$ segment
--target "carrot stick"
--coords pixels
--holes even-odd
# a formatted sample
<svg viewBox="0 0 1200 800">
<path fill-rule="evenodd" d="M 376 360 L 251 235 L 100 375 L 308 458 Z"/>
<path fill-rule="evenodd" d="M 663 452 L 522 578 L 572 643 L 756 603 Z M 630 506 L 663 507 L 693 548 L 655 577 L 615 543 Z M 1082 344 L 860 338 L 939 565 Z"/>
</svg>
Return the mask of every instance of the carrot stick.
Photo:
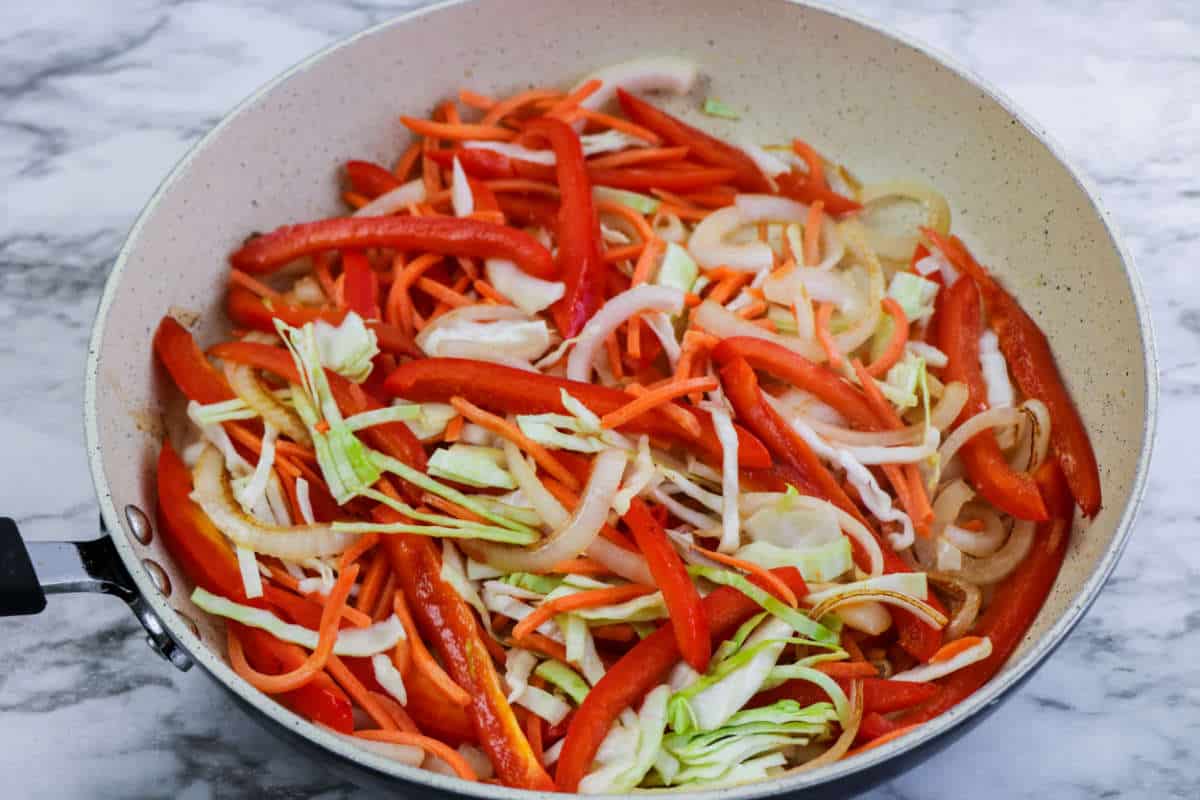
<svg viewBox="0 0 1200 800">
<path fill-rule="evenodd" d="M 982 643 L 984 637 L 974 636 L 965 636 L 948 643 L 939 648 L 930 658 L 928 663 L 935 663 L 948 660 L 973 647 Z"/>
<path fill-rule="evenodd" d="M 481 125 L 493 126 L 522 107 L 540 100 L 549 99 L 556 100 L 562 97 L 563 93 L 556 90 L 541 88 L 519 92 L 503 100 L 497 102 L 491 107 L 480 121 Z"/>
<path fill-rule="evenodd" d="M 422 149 L 419 143 L 414 143 L 408 147 L 397 161 L 393 170 L 393 174 L 401 181 L 405 181 L 409 176 L 422 153 Z"/>
<path fill-rule="evenodd" d="M 661 139 L 657 134 L 650 130 L 625 119 L 581 107 L 574 110 L 575 114 L 591 123 L 623 132 L 654 145 L 661 145 Z"/>
<path fill-rule="evenodd" d="M 576 558 L 568 559 L 553 565 L 548 571 L 552 573 L 586 575 L 602 575 L 611 574 L 611 569 L 589 557 L 578 557 Z"/>
<path fill-rule="evenodd" d="M 875 666 L 869 662 L 861 661 L 854 662 L 827 662 L 816 664 L 814 668 L 823 673 L 832 677 L 844 679 L 863 678 L 877 678 L 879 674 Z"/>
<path fill-rule="evenodd" d="M 478 781 L 479 777 L 467 761 L 459 752 L 440 740 L 419 734 L 394 730 L 364 730 L 353 733 L 355 737 L 368 740 L 417 747 L 447 763 L 459 777 L 469 781 Z"/>
<path fill-rule="evenodd" d="M 515 625 L 512 631 L 513 638 L 519 641 L 558 614 L 581 609 L 621 603 L 656 592 L 657 588 L 634 584 L 628 584 L 621 586 L 583 591 L 545 601 L 534 609 L 534 611 Z"/>
<path fill-rule="evenodd" d="M 259 296 L 268 298 L 277 299 L 282 297 L 281 293 L 275 290 L 251 276 L 237 269 L 230 269 L 230 283 L 244 287 Z"/>
<path fill-rule="evenodd" d="M 606 200 L 596 201 L 595 206 L 598 213 L 608 213 L 622 218 L 631 224 L 645 243 L 657 238 L 652 228 L 642 214 L 626 205 Z"/>
<path fill-rule="evenodd" d="M 601 419 L 602 427 L 613 428 L 624 424 L 654 408 L 691 392 L 704 392 L 716 390 L 719 381 L 714 377 L 703 377 L 680 381 L 672 380 L 666 384 L 655 389 L 649 390 L 632 401 L 605 415 Z"/>
<path fill-rule="evenodd" d="M 413 733 L 420 733 L 419 729 L 411 717 L 400 703 L 389 695 L 379 693 L 367 689 L 366 693 L 375 703 L 387 713 L 394 723 L 396 730 Z"/>
<path fill-rule="evenodd" d="M 693 221 L 699 221 L 704 219 L 712 213 L 711 210 L 696 207 L 680 206 L 672 204 L 664 204 L 657 209 L 659 214 L 672 214 L 678 217 L 682 220 Z"/>
<path fill-rule="evenodd" d="M 576 89 L 557 102 L 546 111 L 545 116 L 561 117 L 568 111 L 572 111 L 584 100 L 600 89 L 603 83 L 600 79 L 593 78 L 584 82 Z"/>
<path fill-rule="evenodd" d="M 620 380 L 624 378 L 624 369 L 622 363 L 620 347 L 617 336 L 617 332 L 614 331 L 605 338 L 604 345 L 607 359 L 609 367 L 615 379 Z"/>
<path fill-rule="evenodd" d="M 463 88 L 458 93 L 459 101 L 468 106 L 482 110 L 488 110 L 494 107 L 497 101 L 476 92 Z"/>
<path fill-rule="evenodd" d="M 831 367 L 836 369 L 841 367 L 843 360 L 842 356 L 830 331 L 829 326 L 833 310 L 833 303 L 823 302 L 818 304 L 818 308 L 815 318 L 815 332 L 818 342 L 825 353 Z"/>
<path fill-rule="evenodd" d="M 541 445 L 529 438 L 514 424 L 500 417 L 483 410 L 461 397 L 452 397 L 451 404 L 459 413 L 470 421 L 514 443 L 518 447 L 531 455 L 541 468 L 573 490 L 578 490 L 580 486 L 579 479 L 564 466 L 560 461 Z"/>
<path fill-rule="evenodd" d="M 593 158 L 587 161 L 588 166 L 600 169 L 616 168 L 640 164 L 668 161 L 685 158 L 689 150 L 685 145 L 678 147 L 639 148 L 622 151 Z"/>
<path fill-rule="evenodd" d="M 395 302 L 401 326 L 407 331 L 411 331 L 414 326 L 414 319 L 415 311 L 408 293 L 409 287 L 419 279 L 425 271 L 441 261 L 441 256 L 436 254 L 425 254 L 411 261 L 401 272 L 395 281 L 389 294 L 389 305 Z"/>
<path fill-rule="evenodd" d="M 415 286 L 441 302 L 453 307 L 459 307 L 472 304 L 471 299 L 438 282 L 426 277 L 420 277 L 415 281 Z"/>
<path fill-rule="evenodd" d="M 603 258 L 606 263 L 614 263 L 631 259 L 637 258 L 643 253 L 646 248 L 645 242 L 639 242 L 625 245 L 607 249 L 603 254 Z"/>
<path fill-rule="evenodd" d="M 891 316 L 893 323 L 893 329 L 892 336 L 886 348 L 879 358 L 866 367 L 867 374 L 876 377 L 883 375 L 903 357 L 908 339 L 909 322 L 903 309 L 893 297 L 885 297 L 882 302 L 883 309 Z"/>
<path fill-rule="evenodd" d="M 500 293 L 489 283 L 481 279 L 477 279 L 473 281 L 472 286 L 479 295 L 497 304 L 504 305 L 512 305 L 511 301 L 506 297 Z"/>
<path fill-rule="evenodd" d="M 356 609 L 372 616 L 386 580 L 390 574 L 390 565 L 386 555 L 381 552 L 374 555 L 364 574 L 363 580 L 354 604 Z"/>
<path fill-rule="evenodd" d="M 391 715 L 375 699 L 349 668 L 335 655 L 331 655 L 327 664 L 327 670 L 334 679 L 346 692 L 372 719 L 382 730 L 399 730 L 398 726 Z"/>
<path fill-rule="evenodd" d="M 816 266 L 820 261 L 820 237 L 824 205 L 823 200 L 816 200 L 809 208 L 803 235 L 803 248 L 804 262 L 806 266 Z"/>
<path fill-rule="evenodd" d="M 691 437 L 698 438 L 702 433 L 702 429 L 696 417 L 685 408 L 673 403 L 668 403 L 661 406 L 662 412 L 688 433 Z M 639 398 L 649 394 L 652 390 L 635 384 L 626 387 L 626 392 Z"/>
<path fill-rule="evenodd" d="M 414 133 L 432 138 L 454 140 L 475 140 L 508 141 L 516 137 L 516 132 L 509 129 L 487 124 L 477 124 L 438 122 L 406 116 L 400 116 L 401 123 Z"/>
<path fill-rule="evenodd" d="M 771 571 L 755 563 L 701 547 L 693 543 L 691 548 L 714 561 L 733 567 L 759 578 L 773 595 L 794 608 L 798 606 L 798 598 L 788 585 Z"/>
<path fill-rule="evenodd" d="M 521 646 L 537 652 L 550 658 L 569 663 L 566 656 L 565 647 L 561 644 L 541 634 L 534 632 L 530 632 L 519 641 Z"/>
<path fill-rule="evenodd" d="M 338 566 L 339 570 L 346 570 L 360 557 L 378 544 L 379 540 L 379 534 L 367 534 L 362 535 L 343 552 L 339 559 Z"/>
<path fill-rule="evenodd" d="M 458 441 L 461 435 L 464 423 L 462 416 L 455 416 L 448 423 L 443 434 L 443 441 L 452 443 Z"/>
<path fill-rule="evenodd" d="M 736 315 L 743 319 L 752 319 L 760 316 L 767 311 L 767 303 L 761 300 L 757 300 L 743 307 L 736 312 Z"/>
<path fill-rule="evenodd" d="M 404 592 L 398 590 L 394 595 L 394 610 L 405 630 L 411 656 L 413 667 L 421 672 L 442 691 L 448 702 L 464 707 L 470 704 L 471 699 L 468 693 L 450 678 L 430 653 L 421 639 L 418 630 L 406 604 Z"/>
</svg>

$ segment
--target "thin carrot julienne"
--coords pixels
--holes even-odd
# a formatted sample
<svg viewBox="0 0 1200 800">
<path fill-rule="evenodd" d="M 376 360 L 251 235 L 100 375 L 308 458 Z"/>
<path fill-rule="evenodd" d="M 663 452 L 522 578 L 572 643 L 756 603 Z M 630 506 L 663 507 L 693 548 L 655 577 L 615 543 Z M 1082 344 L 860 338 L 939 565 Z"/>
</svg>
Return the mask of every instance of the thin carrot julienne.
<svg viewBox="0 0 1200 800">
<path fill-rule="evenodd" d="M 738 569 L 758 578 L 772 594 L 793 608 L 798 607 L 798 599 L 795 594 L 785 582 L 769 570 L 753 562 L 701 547 L 693 543 L 692 548 L 699 553 L 716 562 Z"/>
<path fill-rule="evenodd" d="M 423 276 L 415 280 L 415 286 L 441 302 L 453 307 L 459 307 L 472 304 L 472 300 L 449 287 Z"/>
<path fill-rule="evenodd" d="M 702 435 L 702 427 L 696 417 L 685 408 L 673 403 L 667 403 L 660 406 L 660 410 L 691 437 L 696 438 Z M 626 387 L 626 391 L 640 398 L 653 391 L 637 384 L 632 384 Z"/>
<path fill-rule="evenodd" d="M 591 123 L 623 132 L 654 145 L 661 145 L 661 137 L 648 129 L 624 119 L 600 112 L 580 107 L 574 111 L 578 116 Z"/>
<path fill-rule="evenodd" d="M 832 368 L 840 368 L 843 362 L 843 358 L 830 331 L 830 322 L 833 310 L 833 303 L 823 302 L 818 305 L 817 312 L 815 316 L 815 335 Z"/>
<path fill-rule="evenodd" d="M 464 424 L 463 416 L 459 415 L 454 417 L 447 424 L 443 436 L 443 441 L 452 443 L 459 441 Z"/>
<path fill-rule="evenodd" d="M 883 299 L 882 304 L 885 311 L 891 316 L 893 323 L 893 330 L 892 337 L 878 359 L 866 367 L 866 372 L 873 377 L 879 377 L 885 374 L 903 357 L 908 339 L 909 322 L 903 309 L 895 299 L 889 296 Z"/>
<path fill-rule="evenodd" d="M 624 379 L 624 369 L 622 363 L 620 346 L 617 337 L 617 332 L 615 331 L 606 336 L 604 343 L 608 364 L 613 375 L 618 381 Z"/>
<path fill-rule="evenodd" d="M 494 107 L 497 101 L 491 98 L 468 89 L 463 88 L 458 91 L 459 102 L 460 100 L 464 105 L 486 111 Z"/>
<path fill-rule="evenodd" d="M 523 91 L 495 103 L 491 107 L 480 121 L 482 125 L 494 126 L 523 107 L 541 100 L 551 99 L 556 101 L 564 95 L 561 91 L 551 89 L 541 88 Z"/>
<path fill-rule="evenodd" d="M 375 533 L 369 533 L 360 536 L 344 551 L 339 558 L 338 565 L 339 570 L 344 570 L 357 561 L 361 556 L 369 551 L 377 545 L 379 541 L 379 534 Z"/>
<path fill-rule="evenodd" d="M 565 96 L 546 111 L 545 116 L 562 117 L 568 112 L 576 109 L 581 102 L 589 97 L 599 90 L 603 84 L 601 80 L 593 78 L 586 81 L 573 91 Z"/>
<path fill-rule="evenodd" d="M 645 242 L 638 242 L 626 245 L 623 245 L 605 250 L 603 254 L 603 258 L 606 263 L 614 263 L 639 258 L 646 248 Z"/>
<path fill-rule="evenodd" d="M 583 591 L 545 601 L 535 608 L 533 612 L 517 623 L 512 632 L 513 638 L 519 641 L 558 614 L 582 609 L 621 603 L 656 592 L 657 588 L 635 584 L 628 584 L 621 586 Z"/>
<path fill-rule="evenodd" d="M 346 665 L 335 655 L 331 655 L 327 664 L 326 669 L 334 679 L 350 696 L 372 719 L 382 730 L 398 730 L 399 727 L 389 712 L 379 703 Z"/>
<path fill-rule="evenodd" d="M 655 389 L 648 390 L 632 401 L 600 418 L 603 428 L 614 428 L 627 423 L 639 416 L 657 407 L 670 402 L 691 392 L 706 392 L 715 390 L 719 384 L 715 377 L 703 377 L 685 380 L 673 380 Z"/>
<path fill-rule="evenodd" d="M 509 129 L 487 124 L 478 124 L 439 122 L 401 115 L 400 120 L 413 133 L 437 139 L 465 140 L 506 141 L 516 138 L 516 132 Z"/>
<path fill-rule="evenodd" d="M 930 658 L 928 663 L 936 663 L 950 660 L 965 651 L 983 643 L 983 637 L 975 636 L 965 636 L 948 643 L 939 648 Z"/>
<path fill-rule="evenodd" d="M 657 238 L 653 229 L 642 214 L 626 205 L 606 200 L 600 200 L 595 203 L 597 212 L 610 214 L 620 217 L 632 225 L 643 242 L 647 243 Z"/>
<path fill-rule="evenodd" d="M 518 447 L 531 455 L 542 468 L 573 490 L 578 490 L 580 486 L 579 479 L 567 469 L 563 464 L 541 445 L 526 436 L 515 424 L 482 409 L 463 398 L 455 396 L 451 400 L 451 404 L 464 418 L 514 443 Z"/>
<path fill-rule="evenodd" d="M 601 169 L 614 168 L 649 163 L 655 163 L 686 158 L 689 148 L 685 146 L 678 147 L 640 148 L 627 150 L 588 159 L 588 166 Z"/>
<path fill-rule="evenodd" d="M 879 676 L 878 670 L 873 664 L 863 661 L 843 661 L 839 662 L 826 662 L 815 665 L 815 669 L 829 676 L 842 679 L 867 678 L 874 678 Z"/>
<path fill-rule="evenodd" d="M 823 200 L 817 200 L 811 205 L 806 219 L 803 238 L 804 262 L 806 266 L 816 266 L 820 261 L 820 237 L 824 205 Z"/>
<path fill-rule="evenodd" d="M 230 283 L 241 286 L 261 297 L 276 299 L 282 298 L 282 294 L 253 277 L 242 271 L 237 269 L 230 269 Z"/>
<path fill-rule="evenodd" d="M 366 694 L 376 704 L 386 712 L 394 724 L 392 729 L 412 733 L 420 733 L 418 726 L 405 709 L 391 696 L 366 689 Z"/>
</svg>

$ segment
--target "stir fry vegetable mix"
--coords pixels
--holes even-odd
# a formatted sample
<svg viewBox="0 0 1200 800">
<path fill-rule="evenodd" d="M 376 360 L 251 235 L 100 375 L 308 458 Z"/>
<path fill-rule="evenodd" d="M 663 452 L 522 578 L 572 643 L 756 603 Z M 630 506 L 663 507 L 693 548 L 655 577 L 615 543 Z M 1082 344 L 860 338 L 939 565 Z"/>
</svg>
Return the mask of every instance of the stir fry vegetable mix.
<svg viewBox="0 0 1200 800">
<path fill-rule="evenodd" d="M 786 146 L 732 145 L 677 119 L 634 92 L 690 90 L 695 66 L 661 57 L 607 68 L 567 92 L 545 87 L 497 100 L 465 90 L 425 119 L 401 118 L 416 139 L 391 168 L 358 160 L 345 165 L 347 215 L 256 234 L 232 253 L 227 306 L 233 337 L 203 352 L 177 321 L 165 316 L 153 340 L 156 356 L 188 401 L 189 441 L 164 444 L 158 466 L 159 527 L 200 608 L 226 619 L 230 662 L 246 680 L 297 713 L 388 757 L 469 778 L 540 790 L 615 792 L 641 787 L 717 787 L 814 767 L 899 736 L 957 703 L 999 670 L 1042 605 L 1064 556 L 1076 503 L 1091 517 L 1101 506 L 1097 463 L 1041 330 L 950 230 L 949 206 L 931 188 L 902 183 L 864 186 L 801 139 Z M 883 207 L 919 207 L 923 224 L 883 225 Z M 710 99 L 706 111 L 733 120 L 741 110 Z"/>
</svg>

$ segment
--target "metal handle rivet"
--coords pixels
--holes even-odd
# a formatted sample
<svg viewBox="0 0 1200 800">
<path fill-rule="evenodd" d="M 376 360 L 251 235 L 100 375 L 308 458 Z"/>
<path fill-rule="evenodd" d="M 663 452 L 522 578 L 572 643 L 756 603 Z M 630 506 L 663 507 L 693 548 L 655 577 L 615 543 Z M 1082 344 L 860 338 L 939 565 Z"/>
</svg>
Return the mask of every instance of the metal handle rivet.
<svg viewBox="0 0 1200 800">
<path fill-rule="evenodd" d="M 153 535 L 153 527 L 146 513 L 135 505 L 130 504 L 125 507 L 125 516 L 131 532 L 136 540 L 143 545 L 149 545 Z"/>
<path fill-rule="evenodd" d="M 142 562 L 156 588 L 166 597 L 170 596 L 172 588 L 170 579 L 163 567 L 152 559 L 146 558 Z"/>
</svg>

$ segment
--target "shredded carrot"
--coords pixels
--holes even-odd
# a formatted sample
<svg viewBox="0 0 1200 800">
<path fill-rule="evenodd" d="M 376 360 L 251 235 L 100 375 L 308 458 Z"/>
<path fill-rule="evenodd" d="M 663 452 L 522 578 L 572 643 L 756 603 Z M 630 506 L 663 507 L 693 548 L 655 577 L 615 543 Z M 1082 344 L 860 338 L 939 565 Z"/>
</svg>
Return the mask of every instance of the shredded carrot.
<svg viewBox="0 0 1200 800">
<path fill-rule="evenodd" d="M 893 329 L 892 336 L 882 354 L 866 368 L 866 373 L 876 378 L 883 375 L 903 357 L 908 339 L 909 322 L 903 309 L 895 299 L 889 296 L 883 299 L 882 306 L 893 319 Z"/>
<path fill-rule="evenodd" d="M 957 524 L 958 527 L 967 530 L 975 532 L 982 532 L 986 526 L 983 520 L 976 518 Z"/>
<path fill-rule="evenodd" d="M 443 441 L 452 443 L 458 441 L 461 435 L 464 424 L 463 416 L 455 416 L 448 423 L 443 433 Z"/>
<path fill-rule="evenodd" d="M 540 194 L 557 197 L 560 193 L 558 187 L 552 184 L 529 179 L 517 178 L 503 178 L 487 181 L 483 184 L 496 193 L 529 193 Z"/>
<path fill-rule="evenodd" d="M 564 95 L 561 91 L 543 88 L 523 91 L 495 103 L 491 107 L 480 121 L 480 125 L 495 125 L 524 106 L 531 104 L 540 100 L 557 100 Z"/>
<path fill-rule="evenodd" d="M 390 716 L 395 725 L 396 730 L 412 733 L 420 733 L 419 729 L 409 714 L 399 702 L 389 695 L 367 689 L 367 695 Z"/>
<path fill-rule="evenodd" d="M 844 627 L 841 636 L 841 644 L 850 656 L 852 661 L 867 661 L 858 643 L 856 632 L 847 627 Z"/>
<path fill-rule="evenodd" d="M 759 319 L 748 321 L 753 325 L 773 333 L 777 333 L 778 329 L 774 322 L 769 317 L 763 317 Z"/>
<path fill-rule="evenodd" d="M 441 261 L 442 257 L 436 254 L 426 254 L 412 260 L 404 267 L 394 283 L 389 294 L 389 305 L 395 302 L 401 326 L 407 331 L 411 331 L 415 326 L 416 312 L 407 291 L 423 274 L 427 270 Z"/>
<path fill-rule="evenodd" d="M 691 221 L 699 221 L 704 219 L 711 214 L 711 210 L 701 208 L 693 207 L 678 206 L 673 204 L 663 204 L 657 211 L 661 214 L 672 214 L 678 217 L 682 220 Z"/>
<path fill-rule="evenodd" d="M 815 669 L 832 677 L 845 679 L 878 677 L 878 670 L 873 664 L 863 661 L 844 661 L 840 662 L 825 662 L 814 665 Z"/>
<path fill-rule="evenodd" d="M 333 258 L 332 254 L 326 253 L 321 253 L 313 258 L 314 269 L 314 273 L 318 280 L 327 299 L 332 300 L 335 289 L 331 271 L 331 267 Z"/>
<path fill-rule="evenodd" d="M 313 426 L 316 431 L 320 433 L 326 433 L 330 430 L 330 426 L 327 420 L 320 420 Z"/>
<path fill-rule="evenodd" d="M 441 302 L 453 307 L 459 307 L 473 304 L 471 299 L 438 282 L 426 277 L 421 277 L 415 282 L 415 286 Z"/>
<path fill-rule="evenodd" d="M 603 564 L 588 557 L 578 557 L 562 561 L 549 568 L 548 572 L 564 574 L 593 575 L 604 575 L 611 574 L 611 570 Z"/>
<path fill-rule="evenodd" d="M 575 110 L 575 114 L 591 123 L 623 132 L 654 145 L 661 145 L 661 139 L 656 133 L 625 119 L 581 107 Z"/>
<path fill-rule="evenodd" d="M 586 608 L 590 608 L 621 603 L 656 592 L 657 588 L 635 584 L 628 584 L 620 586 L 579 592 L 544 601 L 530 614 L 516 624 L 512 631 L 513 638 L 519 641 L 558 614 Z"/>
<path fill-rule="evenodd" d="M 831 367 L 840 368 L 843 362 L 843 358 L 830 331 L 830 321 L 834 307 L 832 303 L 823 302 L 818 304 L 817 312 L 815 316 L 815 335 L 827 358 Z"/>
<path fill-rule="evenodd" d="M 530 632 L 520 640 L 520 646 L 538 652 L 547 657 L 568 663 L 570 663 L 566 656 L 565 646 L 541 634 Z"/>
<path fill-rule="evenodd" d="M 249 449 L 256 455 L 261 454 L 262 446 L 262 439 L 240 423 L 226 423 L 225 428 L 233 440 Z M 291 442 L 276 440 L 276 451 L 284 456 L 296 458 L 311 463 L 316 463 L 316 456 L 314 451 L 301 445 Z"/>
<path fill-rule="evenodd" d="M 393 174 L 401 181 L 405 181 L 409 176 L 422 153 L 422 149 L 419 143 L 414 143 L 407 148 L 396 163 L 393 170 Z"/>
<path fill-rule="evenodd" d="M 651 226 L 642 214 L 626 205 L 606 200 L 602 200 L 595 203 L 596 209 L 599 213 L 606 213 L 620 217 L 630 223 L 644 242 L 649 242 L 657 238 Z"/>
<path fill-rule="evenodd" d="M 793 151 L 804 160 L 808 168 L 808 181 L 814 185 L 821 186 L 825 185 L 824 168 L 821 156 L 807 143 L 797 138 L 792 141 Z"/>
<path fill-rule="evenodd" d="M 447 763 L 459 777 L 469 781 L 477 782 L 480 778 L 467 761 L 459 752 L 440 740 L 416 733 L 393 730 L 384 731 L 378 730 L 361 730 L 354 733 L 355 737 L 373 741 L 417 747 Z"/>
<path fill-rule="evenodd" d="M 486 96 L 464 88 L 458 91 L 459 101 L 468 106 L 482 110 L 488 110 L 494 107 L 497 101 Z"/>
<path fill-rule="evenodd" d="M 650 193 L 666 203 L 672 206 L 689 210 L 700 210 L 696 205 L 687 199 L 677 194 L 658 188 L 651 188 Z"/>
<path fill-rule="evenodd" d="M 706 299 L 722 305 L 732 299 L 739 290 L 753 279 L 753 275 L 749 273 L 733 271 L 718 273 L 722 275 L 708 293 Z"/>
<path fill-rule="evenodd" d="M 362 555 L 376 546 L 379 540 L 379 535 L 375 533 L 369 533 L 360 536 L 343 552 L 339 559 L 338 566 L 338 570 L 343 570 L 348 569 L 350 565 L 354 564 Z"/>
<path fill-rule="evenodd" d="M 844 760 L 851 757 L 887 743 L 910 733 L 921 726 L 920 722 L 898 728 L 880 736 L 859 747 L 853 749 L 847 752 L 841 759 Z"/>
<path fill-rule="evenodd" d="M 661 162 L 685 158 L 689 150 L 685 145 L 677 147 L 643 148 L 630 149 L 590 159 L 587 163 L 591 167 L 602 169 L 624 167 L 640 164 Z"/>
<path fill-rule="evenodd" d="M 743 319 L 752 319 L 760 316 L 766 312 L 768 308 L 767 302 L 761 300 L 757 300 L 748 304 L 737 311 L 736 315 Z"/>
<path fill-rule="evenodd" d="M 489 522 L 474 512 L 450 501 L 429 493 L 424 493 L 421 498 L 423 502 L 448 514 L 464 520 L 486 524 Z"/>
<path fill-rule="evenodd" d="M 242 646 L 231 625 L 228 629 L 228 646 L 230 662 L 236 672 L 256 688 L 267 694 L 277 694 L 293 690 L 305 685 L 319 672 L 325 668 L 332 655 L 338 632 L 338 619 L 359 572 L 359 565 L 353 565 L 347 570 L 342 572 L 330 593 L 322 612 L 317 646 L 305 661 L 293 671 L 279 675 L 268 675 L 254 670 L 246 660 Z"/>
<path fill-rule="evenodd" d="M 477 124 L 438 122 L 401 115 L 400 120 L 409 130 L 416 134 L 439 139 L 459 140 L 507 141 L 515 138 L 516 133 L 509 129 L 487 124 Z"/>
<path fill-rule="evenodd" d="M 580 86 L 557 102 L 546 111 L 545 116 L 562 117 L 569 111 L 575 110 L 581 102 L 592 95 L 602 87 L 604 81 L 594 78 L 583 82 Z"/>
<path fill-rule="evenodd" d="M 472 286 L 480 296 L 497 304 L 504 305 L 512 305 L 511 301 L 499 292 L 489 283 L 481 279 L 477 279 L 473 281 Z"/>
<path fill-rule="evenodd" d="M 358 611 L 373 615 L 377 602 L 386 580 L 390 575 L 390 565 L 385 553 L 379 552 L 371 557 L 371 562 L 366 568 L 358 595 L 355 599 L 354 606 Z"/>
<path fill-rule="evenodd" d="M 617 332 L 614 331 L 605 338 L 604 344 L 609 367 L 616 379 L 620 380 L 624 378 L 624 369 L 622 363 L 620 345 L 617 336 Z"/>
<path fill-rule="evenodd" d="M 334 679 L 383 731 L 397 731 L 399 727 L 389 712 L 380 704 L 376 700 L 352 671 L 335 655 L 331 655 L 327 664 L 327 670 Z"/>
<path fill-rule="evenodd" d="M 278 299 L 282 297 L 281 293 L 275 290 L 258 280 L 238 269 L 230 269 L 230 283 L 241 286 L 261 297 L 274 299 Z"/>
<path fill-rule="evenodd" d="M 607 249 L 603 254 L 603 258 L 606 263 L 616 263 L 622 261 L 638 258 L 642 254 L 646 248 L 645 242 L 638 242 L 627 245 L 623 245 Z"/>
<path fill-rule="evenodd" d="M 482 409 L 461 397 L 451 398 L 451 404 L 464 418 L 514 443 L 518 447 L 531 455 L 541 468 L 573 490 L 578 490 L 580 486 L 578 478 L 567 469 L 560 461 L 541 445 L 526 436 L 515 424 Z"/>
<path fill-rule="evenodd" d="M 409 645 L 413 667 L 421 672 L 442 691 L 448 701 L 459 706 L 468 706 L 471 700 L 470 695 L 456 683 L 445 672 L 425 646 L 407 606 L 404 591 L 395 591 L 394 596 L 394 611 L 404 628 Z"/>
<path fill-rule="evenodd" d="M 391 615 L 394 603 L 392 598 L 396 585 L 396 580 L 394 572 L 388 571 L 385 578 L 382 589 L 378 593 L 371 615 L 372 621 L 382 621 Z"/>
<path fill-rule="evenodd" d="M 719 385 L 716 377 L 703 377 L 681 381 L 672 380 L 663 386 L 647 391 L 628 403 L 603 416 L 601 420 L 603 428 L 614 428 L 627 423 L 639 416 L 654 408 L 670 402 L 691 392 L 703 392 L 714 391 Z"/>
<path fill-rule="evenodd" d="M 771 593 L 790 606 L 794 608 L 798 606 L 798 599 L 787 583 L 782 580 L 769 570 L 753 562 L 701 547 L 693 543 L 691 548 L 714 561 L 736 568 L 760 579 Z"/>
<path fill-rule="evenodd" d="M 946 661 L 951 659 L 965 651 L 982 643 L 984 637 L 974 636 L 965 636 L 945 644 L 936 651 L 929 659 L 929 663 L 936 663 Z"/>
<path fill-rule="evenodd" d="M 802 243 L 805 266 L 816 266 L 820 261 L 820 238 L 824 205 L 823 200 L 816 200 L 809 208 L 805 224 Z"/>
<path fill-rule="evenodd" d="M 699 420 L 687 409 L 673 403 L 667 403 L 660 406 L 659 410 L 663 413 L 692 438 L 699 438 L 703 432 Z M 640 398 L 649 394 L 651 390 L 636 384 L 632 384 L 626 387 L 626 392 Z"/>
<path fill-rule="evenodd" d="M 646 240 L 631 277 L 631 288 L 648 282 L 650 278 L 658 257 L 665 246 L 661 239 L 653 238 Z M 636 360 L 641 358 L 640 336 L 641 326 L 640 317 L 636 315 L 627 323 L 627 343 L 626 348 L 630 356 Z"/>
</svg>

